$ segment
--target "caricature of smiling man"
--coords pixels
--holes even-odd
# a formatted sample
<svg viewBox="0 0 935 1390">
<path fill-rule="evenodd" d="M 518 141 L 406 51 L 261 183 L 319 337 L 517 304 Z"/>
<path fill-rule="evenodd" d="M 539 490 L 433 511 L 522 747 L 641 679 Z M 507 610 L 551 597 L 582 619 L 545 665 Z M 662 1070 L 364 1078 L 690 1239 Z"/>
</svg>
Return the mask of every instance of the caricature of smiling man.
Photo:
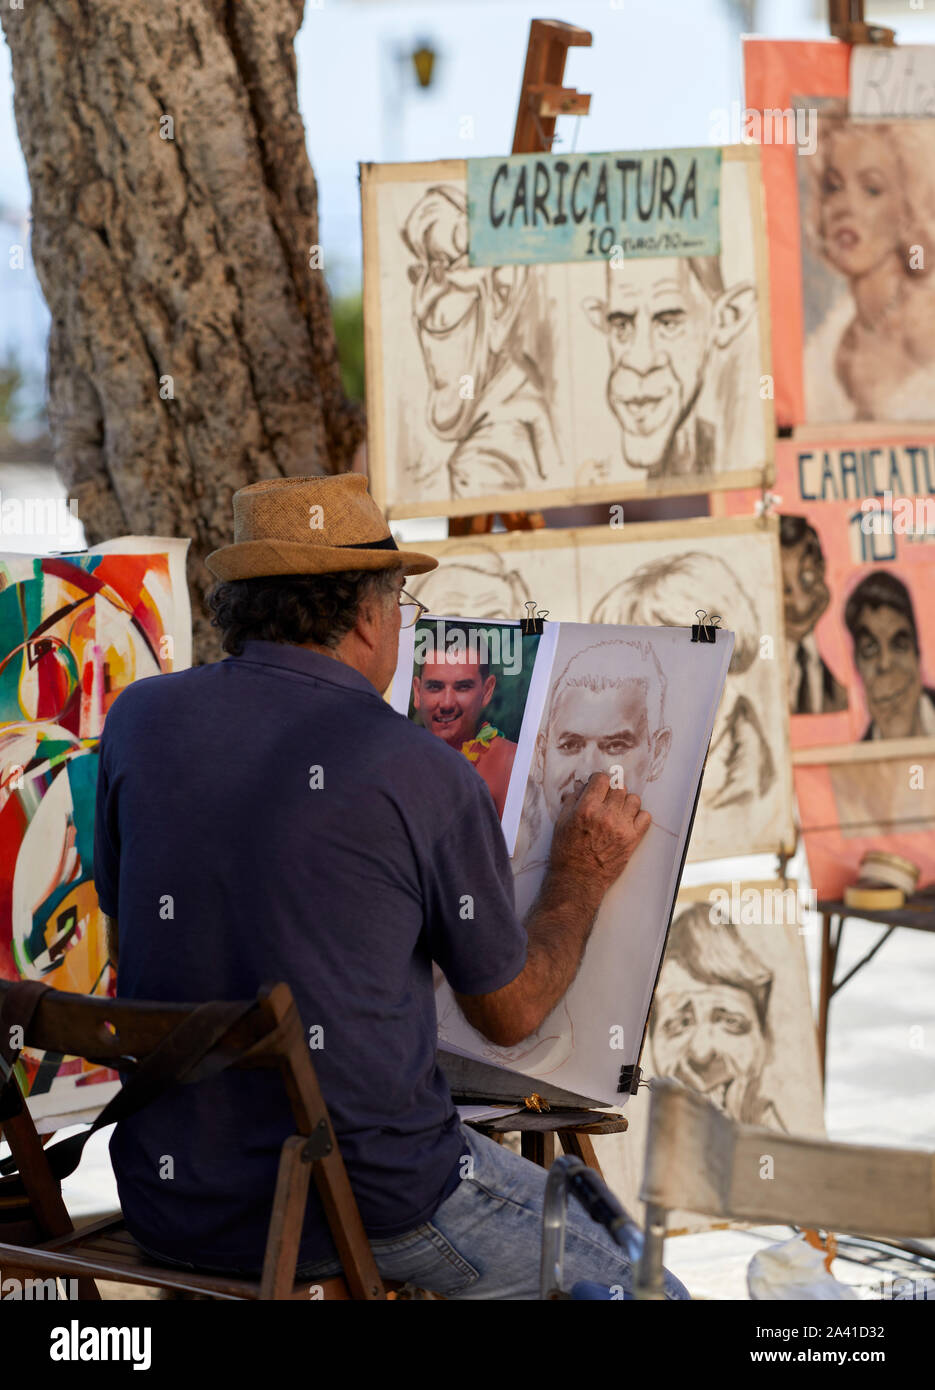
<svg viewBox="0 0 935 1390">
<path fill-rule="evenodd" d="M 696 409 L 713 355 L 726 349 L 749 323 L 756 305 L 756 291 L 747 281 L 725 289 L 718 257 L 628 259 L 624 266 L 606 265 L 606 299 L 587 299 L 583 306 L 592 324 L 607 336 L 611 365 L 606 387 L 607 402 L 620 426 L 623 456 L 628 464 L 644 470 L 649 478 L 713 470 L 716 450 L 715 424 L 701 418 Z"/>
</svg>

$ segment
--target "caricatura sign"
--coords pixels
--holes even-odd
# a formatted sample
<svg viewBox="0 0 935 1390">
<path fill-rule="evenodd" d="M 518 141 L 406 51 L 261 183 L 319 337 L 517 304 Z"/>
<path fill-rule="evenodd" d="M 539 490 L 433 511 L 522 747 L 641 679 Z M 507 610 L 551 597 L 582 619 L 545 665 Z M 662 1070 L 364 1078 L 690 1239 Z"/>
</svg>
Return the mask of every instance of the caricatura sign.
<svg viewBox="0 0 935 1390">
<path fill-rule="evenodd" d="M 720 254 L 720 148 L 704 148 L 573 155 L 541 154 L 467 160 L 467 180 L 470 265 L 483 266 L 598 260 L 616 256 L 648 257 L 711 256 Z"/>
</svg>

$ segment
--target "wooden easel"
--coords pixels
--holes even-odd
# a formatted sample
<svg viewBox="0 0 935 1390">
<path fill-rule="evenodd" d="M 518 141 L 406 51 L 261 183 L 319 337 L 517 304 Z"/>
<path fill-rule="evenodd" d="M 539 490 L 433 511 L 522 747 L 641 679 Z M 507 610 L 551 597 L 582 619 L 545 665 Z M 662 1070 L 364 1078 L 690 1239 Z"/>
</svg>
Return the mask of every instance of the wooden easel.
<svg viewBox="0 0 935 1390">
<path fill-rule="evenodd" d="M 559 21 L 533 19 L 531 23 L 511 154 L 547 152 L 552 148 L 556 118 L 560 115 L 583 115 L 589 113 L 590 95 L 562 86 L 568 47 L 573 46 L 591 46 L 592 34 L 585 29 Z M 493 529 L 495 513 L 449 518 L 448 528 L 449 536 L 463 536 L 488 533 Z M 545 528 L 545 519 L 540 511 L 501 513 L 506 530 L 531 530 Z"/>
<path fill-rule="evenodd" d="M 864 0 L 829 0 L 829 23 L 832 36 L 846 43 L 853 44 L 871 44 L 883 46 L 893 46 L 895 42 L 895 32 L 891 29 L 875 24 L 868 24 L 864 17 Z"/>
</svg>

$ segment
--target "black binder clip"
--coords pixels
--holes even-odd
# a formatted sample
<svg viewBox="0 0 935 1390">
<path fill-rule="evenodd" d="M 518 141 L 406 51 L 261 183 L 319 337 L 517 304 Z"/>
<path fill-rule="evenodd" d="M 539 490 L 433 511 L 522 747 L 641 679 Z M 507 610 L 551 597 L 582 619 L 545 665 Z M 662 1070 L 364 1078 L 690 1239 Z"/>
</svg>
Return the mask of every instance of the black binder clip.
<svg viewBox="0 0 935 1390">
<path fill-rule="evenodd" d="M 617 1089 L 617 1094 L 636 1094 L 640 1083 L 641 1075 L 641 1068 L 637 1065 L 630 1064 L 621 1067 Z"/>
<path fill-rule="evenodd" d="M 692 625 L 691 642 L 716 643 L 716 635 L 721 618 L 719 615 L 708 616 L 705 610 L 696 610 L 695 616 L 698 621 Z"/>
<path fill-rule="evenodd" d="M 548 610 L 542 610 L 536 611 L 536 602 L 532 600 L 527 600 L 524 605 L 527 611 L 526 616 L 521 619 L 522 635 L 542 635 L 544 621 L 548 616 Z"/>
</svg>

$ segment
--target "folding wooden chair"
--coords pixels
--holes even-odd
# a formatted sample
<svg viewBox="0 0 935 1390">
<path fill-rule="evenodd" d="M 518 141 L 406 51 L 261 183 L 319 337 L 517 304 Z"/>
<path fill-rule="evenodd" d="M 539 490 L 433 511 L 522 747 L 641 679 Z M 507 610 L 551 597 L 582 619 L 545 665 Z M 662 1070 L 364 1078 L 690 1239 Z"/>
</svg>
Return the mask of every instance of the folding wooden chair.
<svg viewBox="0 0 935 1390">
<path fill-rule="evenodd" d="M 375 1264 L 312 1063 L 296 1005 L 287 984 L 265 985 L 251 1002 L 195 1005 L 115 1001 L 54 991 L 33 982 L 0 983 L 0 1125 L 12 1152 L 0 1170 L 18 1170 L 0 1181 L 0 1264 L 5 1276 L 76 1278 L 81 1299 L 99 1299 L 95 1278 L 202 1294 L 218 1299 L 309 1300 L 309 1283 L 295 1284 L 295 1274 L 310 1177 L 313 1173 L 344 1274 L 314 1281 L 324 1299 L 383 1299 L 387 1294 Z M 296 1133 L 285 1140 L 281 1154 L 261 1277 L 256 1280 L 158 1266 L 132 1239 L 119 1212 L 75 1231 L 62 1198 L 61 1177 L 73 1170 L 90 1130 L 43 1147 L 11 1070 L 19 1051 L 17 1044 L 129 1069 L 129 1079 L 94 1126 L 139 1109 L 176 1082 L 202 1080 L 227 1068 L 279 1068 L 295 1119 Z"/>
<path fill-rule="evenodd" d="M 716 1218 L 767 1224 L 786 1224 L 886 1239 L 926 1239 L 935 1236 L 935 1154 L 924 1151 L 846 1144 L 801 1137 L 733 1122 L 704 1097 L 672 1080 L 656 1080 L 652 1088 L 649 1129 L 640 1199 L 647 1204 L 643 1254 L 637 1273 L 637 1297 L 663 1298 L 663 1248 L 668 1210 L 688 1210 Z"/>
</svg>

